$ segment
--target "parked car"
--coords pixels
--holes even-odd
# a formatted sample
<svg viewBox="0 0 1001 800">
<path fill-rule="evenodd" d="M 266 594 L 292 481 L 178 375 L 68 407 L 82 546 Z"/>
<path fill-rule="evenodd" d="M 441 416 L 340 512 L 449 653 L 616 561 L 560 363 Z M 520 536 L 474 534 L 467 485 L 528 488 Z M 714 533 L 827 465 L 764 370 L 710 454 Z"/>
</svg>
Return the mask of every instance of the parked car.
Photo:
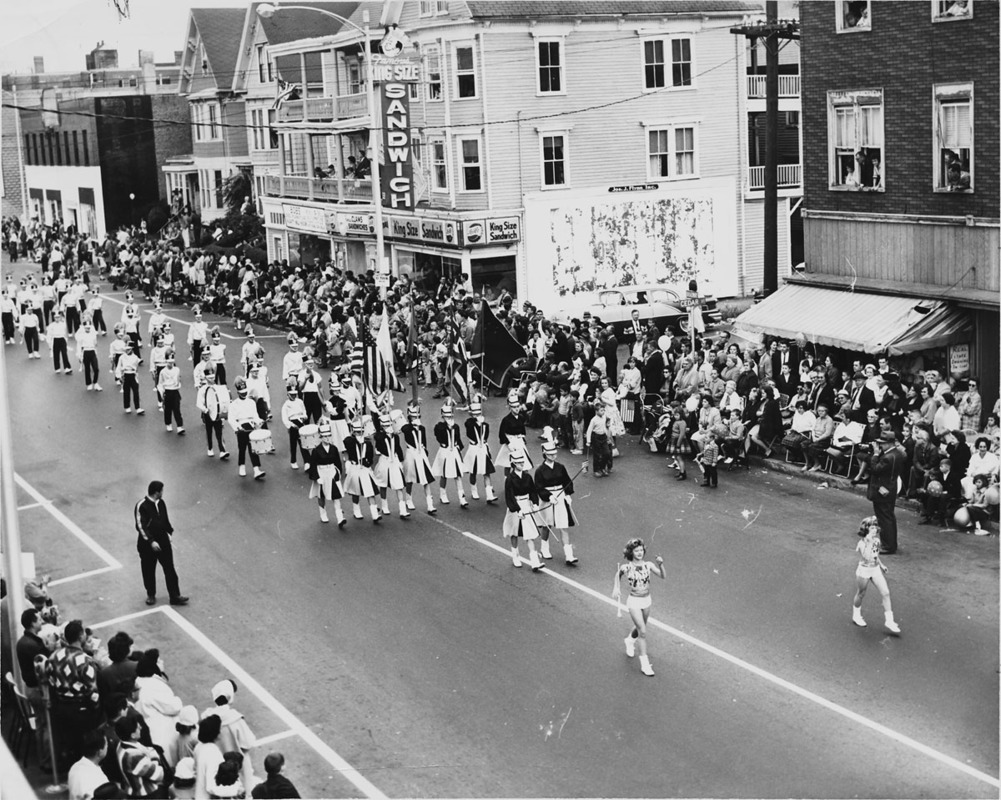
<svg viewBox="0 0 1001 800">
<path fill-rule="evenodd" d="M 599 290 L 591 302 L 577 303 L 570 302 L 562 313 L 553 316 L 559 321 L 567 321 L 572 318 L 582 318 L 585 311 L 598 318 L 606 325 L 612 325 L 618 337 L 628 322 L 634 309 L 638 311 L 640 320 L 645 323 L 652 320 L 661 329 L 669 328 L 675 334 L 689 332 L 690 319 L 688 311 L 682 304 L 682 294 L 666 286 L 655 284 L 645 284 Z M 707 329 L 720 323 L 721 317 L 715 298 L 703 296 L 702 315 Z"/>
</svg>

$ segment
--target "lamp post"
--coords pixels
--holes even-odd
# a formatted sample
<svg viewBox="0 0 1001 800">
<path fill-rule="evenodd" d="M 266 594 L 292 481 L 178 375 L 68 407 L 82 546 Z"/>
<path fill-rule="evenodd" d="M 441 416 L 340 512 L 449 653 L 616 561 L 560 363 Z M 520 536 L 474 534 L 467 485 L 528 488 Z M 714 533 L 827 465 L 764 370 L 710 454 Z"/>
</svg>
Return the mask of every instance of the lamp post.
<svg viewBox="0 0 1001 800">
<path fill-rule="evenodd" d="M 381 196 L 381 171 L 379 157 L 379 144 L 375 116 L 376 111 L 374 78 L 372 58 L 372 42 L 369 10 L 363 10 L 363 27 L 334 12 L 312 6 L 292 5 L 280 5 L 276 3 L 262 3 L 257 8 L 257 14 L 264 19 L 270 19 L 276 13 L 284 9 L 316 12 L 334 19 L 354 29 L 363 35 L 365 47 L 366 88 L 370 121 L 369 130 L 369 144 L 371 171 L 372 197 L 377 250 L 375 270 L 377 275 L 383 273 L 384 241 Z M 380 297 L 385 300 L 387 287 L 383 284 L 380 288 Z M 305 75 L 303 75 L 303 99 L 305 104 L 306 95 Z"/>
<path fill-rule="evenodd" d="M 135 221 L 134 202 L 136 196 L 134 192 L 130 192 L 129 196 L 130 202 L 130 225 L 133 226 L 135 225 Z"/>
</svg>

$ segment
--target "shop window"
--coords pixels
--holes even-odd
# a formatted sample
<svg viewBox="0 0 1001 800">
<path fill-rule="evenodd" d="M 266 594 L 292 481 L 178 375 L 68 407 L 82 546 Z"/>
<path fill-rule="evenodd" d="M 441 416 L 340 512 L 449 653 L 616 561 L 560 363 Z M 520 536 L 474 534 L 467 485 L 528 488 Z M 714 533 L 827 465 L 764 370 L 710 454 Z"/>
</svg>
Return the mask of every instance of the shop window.
<svg viewBox="0 0 1001 800">
<path fill-rule="evenodd" d="M 934 167 L 934 187 L 936 191 L 959 192 L 972 192 L 974 187 L 973 138 L 973 84 L 949 85 L 938 85 L 934 87 L 935 116 L 934 121 L 935 160 Z"/>
<path fill-rule="evenodd" d="M 973 15 L 973 0 L 932 0 L 932 18 L 933 22 L 938 22 L 968 19 L 972 19 Z"/>
<path fill-rule="evenodd" d="M 478 192 L 483 190 L 483 185 L 481 155 L 481 141 L 477 138 L 458 138 L 458 143 L 461 162 L 460 169 L 462 180 L 461 190 L 465 192 Z"/>
<path fill-rule="evenodd" d="M 867 0 L 839 0 L 836 4 L 836 31 L 841 32 L 871 30 L 871 3 Z"/>
<path fill-rule="evenodd" d="M 456 45 L 454 52 L 455 58 L 455 95 L 457 99 L 471 99 L 477 97 L 477 87 L 474 50 L 472 44 L 468 45 Z"/>
<path fill-rule="evenodd" d="M 829 188 L 834 189 L 860 191 L 885 191 L 886 167 L 884 156 L 883 99 L 882 89 L 849 92 L 828 92 L 829 127 L 828 132 L 829 166 Z"/>
</svg>

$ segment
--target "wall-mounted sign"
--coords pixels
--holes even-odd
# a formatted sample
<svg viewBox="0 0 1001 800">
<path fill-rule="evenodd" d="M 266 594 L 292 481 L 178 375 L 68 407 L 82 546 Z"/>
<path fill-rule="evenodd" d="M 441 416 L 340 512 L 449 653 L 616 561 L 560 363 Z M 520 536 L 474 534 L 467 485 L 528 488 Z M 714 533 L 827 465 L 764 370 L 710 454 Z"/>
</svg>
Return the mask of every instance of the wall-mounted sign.
<svg viewBox="0 0 1001 800">
<path fill-rule="evenodd" d="M 520 232 L 520 219 L 516 217 L 493 218 L 472 220 L 467 220 L 462 222 L 463 242 L 466 246 L 477 247 L 519 241 L 521 237 Z"/>
<path fill-rule="evenodd" d="M 384 234 L 391 238 L 450 247 L 459 247 L 458 225 L 455 221 L 416 216 L 387 215 L 383 215 Z"/>
<path fill-rule="evenodd" d="M 287 229 L 311 233 L 328 234 L 327 214 L 325 210 L 312 207 L 283 203 L 282 208 L 285 218 L 285 225 Z"/>
<path fill-rule="evenodd" d="M 336 233 L 345 236 L 371 236 L 375 234 L 375 228 L 372 214 L 354 213 L 340 213 L 336 215 Z"/>
<path fill-rule="evenodd" d="M 393 210 L 413 210 L 415 203 L 411 140 L 411 130 L 408 83 L 400 81 L 381 83 L 382 105 L 383 152 L 385 162 L 380 168 L 381 196 L 383 206 Z"/>
<path fill-rule="evenodd" d="M 949 371 L 952 376 L 961 377 L 967 375 L 970 370 L 970 346 L 967 342 L 962 344 L 952 345 L 949 348 Z"/>
<path fill-rule="evenodd" d="M 655 183 L 645 183 L 643 184 L 639 184 L 615 186 L 609 187 L 608 191 L 611 193 L 616 193 L 640 191 L 649 191 L 659 189 L 659 184 Z"/>
</svg>

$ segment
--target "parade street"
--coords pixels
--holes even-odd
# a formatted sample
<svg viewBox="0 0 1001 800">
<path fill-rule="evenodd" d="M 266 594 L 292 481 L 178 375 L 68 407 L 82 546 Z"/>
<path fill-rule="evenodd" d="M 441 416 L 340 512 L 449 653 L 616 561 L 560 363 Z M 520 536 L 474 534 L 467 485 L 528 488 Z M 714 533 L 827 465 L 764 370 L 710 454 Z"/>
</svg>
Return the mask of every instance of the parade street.
<svg viewBox="0 0 1001 800">
<path fill-rule="evenodd" d="M 102 392 L 86 392 L 82 373 L 54 374 L 48 352 L 30 362 L 22 345 L 6 346 L 22 547 L 53 580 L 51 592 L 66 619 L 81 618 L 105 641 L 120 629 L 131 633 L 138 648 L 159 647 L 175 693 L 201 710 L 212 704 L 211 685 L 231 676 L 239 687 L 234 702 L 263 744 L 252 754 L 257 773 L 270 748 L 285 753 L 288 773 L 305 797 L 485 797 L 998 797 L 999 539 L 918 526 L 914 512 L 900 508 L 900 549 L 885 559 L 900 636 L 887 634 L 875 589 L 864 600 L 868 629 L 851 624 L 858 521 L 872 510 L 863 497 L 767 469 L 721 473 L 719 489 L 701 488 L 696 468 L 683 483 L 635 437 L 625 437 L 610 477 L 578 476 L 574 498 L 581 525 L 573 531 L 579 565 L 567 567 L 559 544 L 543 572 L 514 568 L 501 529 L 503 505 L 451 503 L 429 517 L 418 492 L 412 518 L 353 519 L 343 528 L 320 522 L 303 472 L 289 469 L 287 439 L 279 421 L 284 333 L 257 328 L 270 374 L 277 454 L 262 457 L 267 478 L 238 477 L 233 433 L 225 430 L 231 461 L 207 457 L 184 345 L 178 346 L 186 436 L 165 432 L 145 365 L 139 374 L 144 416 L 126 415 L 107 362 L 107 339 L 99 341 Z M 153 479 L 162 480 L 174 530 L 174 552 L 186 608 L 170 607 L 161 584 L 157 606 L 145 606 L 132 509 Z M 625 541 L 643 536 L 649 558 L 663 555 L 668 580 L 655 580 L 648 644 L 656 676 L 646 678 L 622 647 L 630 624 L 609 597 Z M 222 324 L 231 387 L 244 337 L 223 319 Z M 439 418 L 440 403 L 422 389 L 423 422 L 430 429 Z M 169 307 L 179 343 L 184 341 L 190 309 Z M 502 397 L 484 404 L 493 432 L 505 408 Z M 108 291 L 104 314 L 116 322 L 121 295 Z M 558 458 L 573 476 L 583 460 L 563 449 Z M 539 463 L 538 431 L 529 431 L 532 456 Z"/>
</svg>

